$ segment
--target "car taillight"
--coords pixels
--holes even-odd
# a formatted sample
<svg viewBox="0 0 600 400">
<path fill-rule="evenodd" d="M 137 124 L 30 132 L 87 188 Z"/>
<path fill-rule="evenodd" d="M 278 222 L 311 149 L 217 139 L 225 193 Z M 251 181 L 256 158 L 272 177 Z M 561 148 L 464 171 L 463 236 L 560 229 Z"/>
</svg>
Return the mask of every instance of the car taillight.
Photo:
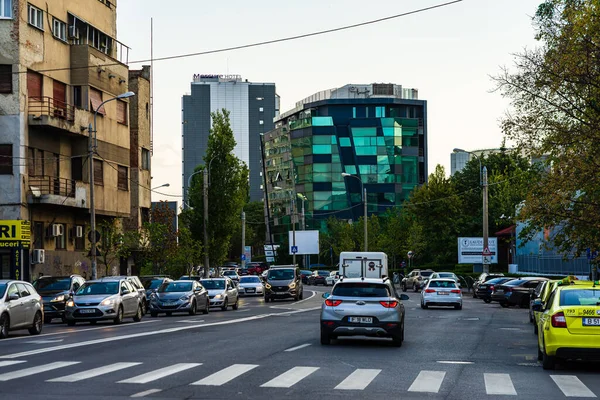
<svg viewBox="0 0 600 400">
<path fill-rule="evenodd" d="M 455 293 L 459 294 L 462 292 L 458 289 L 454 289 L 450 291 L 452 292 L 450 293 Z"/>
<path fill-rule="evenodd" d="M 395 308 L 398 304 L 398 302 L 396 301 L 380 301 L 380 303 L 383 307 L 388 308 Z"/>
<path fill-rule="evenodd" d="M 342 303 L 342 300 L 332 300 L 328 299 L 324 301 L 327 306 L 331 306 L 333 307 L 337 306 Z"/>
<path fill-rule="evenodd" d="M 490 285 L 489 288 L 492 292 L 493 291 L 495 290 L 495 286 L 494 285 Z"/>
<path fill-rule="evenodd" d="M 435 293 L 435 290 L 433 289 L 427 289 L 426 288 L 425 293 Z"/>
<path fill-rule="evenodd" d="M 551 319 L 551 325 L 556 328 L 567 328 L 566 319 L 563 312 L 559 312 L 555 314 L 554 314 Z"/>
</svg>

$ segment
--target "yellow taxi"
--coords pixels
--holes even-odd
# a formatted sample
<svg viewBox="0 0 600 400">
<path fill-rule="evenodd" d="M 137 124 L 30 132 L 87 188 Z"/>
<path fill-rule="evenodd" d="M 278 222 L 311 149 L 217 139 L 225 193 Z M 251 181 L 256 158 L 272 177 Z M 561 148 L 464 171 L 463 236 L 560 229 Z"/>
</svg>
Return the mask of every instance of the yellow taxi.
<svg viewBox="0 0 600 400">
<path fill-rule="evenodd" d="M 543 369 L 554 369 L 557 361 L 570 359 L 575 360 L 581 359 L 586 360 L 600 360 L 600 284 L 596 282 L 588 282 L 580 281 L 576 284 L 557 285 L 544 305 L 536 304 L 534 310 L 541 311 L 538 326 L 538 359 L 542 361 Z"/>
<path fill-rule="evenodd" d="M 535 311 L 533 306 L 540 303 L 543 309 L 553 291 L 555 290 L 558 285 L 590 285 L 593 283 L 590 281 L 583 281 L 574 276 L 568 276 L 563 279 L 559 280 L 554 280 L 542 282 L 544 284 L 540 294 L 538 298 L 533 301 L 532 305 L 533 319 L 532 323 L 534 324 L 534 334 L 538 335 L 538 330 L 539 318 L 542 312 L 540 311 Z"/>
</svg>

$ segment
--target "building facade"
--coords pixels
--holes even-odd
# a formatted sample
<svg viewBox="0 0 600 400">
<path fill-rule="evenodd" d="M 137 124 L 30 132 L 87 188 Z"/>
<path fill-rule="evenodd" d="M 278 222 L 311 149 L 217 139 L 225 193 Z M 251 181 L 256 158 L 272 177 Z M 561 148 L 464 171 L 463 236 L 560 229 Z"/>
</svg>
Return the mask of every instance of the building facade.
<svg viewBox="0 0 600 400">
<path fill-rule="evenodd" d="M 0 203 L 0 219 L 4 225 L 20 228 L 21 253 L 0 249 L 1 278 L 33 279 L 40 274 L 51 275 L 79 273 L 90 278 L 91 270 L 88 238 L 90 215 L 90 195 L 89 162 L 93 163 L 96 213 L 98 222 L 129 217 L 131 212 L 130 153 L 130 99 L 113 100 L 100 107 L 101 103 L 129 91 L 128 48 L 116 40 L 117 5 L 115 0 L 90 0 L 85 2 L 62 0 L 47 2 L 40 0 L 3 0 L 0 23 L 0 160 L 0 185 L 2 192 Z M 88 155 L 90 128 L 96 112 L 96 153 L 91 161 Z M 108 269 L 118 273 L 118 264 Z M 105 269 L 99 265 L 98 271 L 101 275 Z"/>
<path fill-rule="evenodd" d="M 503 148 L 492 148 L 490 149 L 482 149 L 474 150 L 467 152 L 455 152 L 451 153 L 451 176 L 454 176 L 455 173 L 462 171 L 469 162 L 473 159 L 477 157 L 483 158 L 488 156 L 492 154 L 496 154 L 512 150 L 511 149 Z"/>
<path fill-rule="evenodd" d="M 262 183 L 260 135 L 274 128 L 273 119 L 279 114 L 279 101 L 274 83 L 255 83 L 244 80 L 238 75 L 195 75 L 191 87 L 191 93 L 182 97 L 182 146 L 183 150 L 182 173 L 182 184 L 185 204 L 187 204 L 187 182 L 197 165 L 204 164 L 204 156 L 206 152 L 211 125 L 211 112 L 226 109 L 230 112 L 230 120 L 236 143 L 235 154 L 238 158 L 245 162 L 249 169 L 250 199 L 254 201 L 262 199 L 261 181 Z"/>
<path fill-rule="evenodd" d="M 356 220 L 363 215 L 361 185 L 367 190 L 368 214 L 380 214 L 403 203 L 414 188 L 425 183 L 427 178 L 427 102 L 419 99 L 417 89 L 406 89 L 394 84 L 369 84 L 365 85 L 349 85 L 317 93 L 297 103 L 296 107 L 276 118 L 275 128 L 265 134 L 266 184 L 270 210 L 275 226 L 290 223 L 291 205 L 290 198 L 297 199 L 300 194 L 306 199 L 297 201 L 298 210 L 305 209 L 305 220 L 307 228 L 320 229 L 325 220 L 331 216 L 342 219 Z M 343 172 L 360 179 L 342 176 Z"/>
</svg>

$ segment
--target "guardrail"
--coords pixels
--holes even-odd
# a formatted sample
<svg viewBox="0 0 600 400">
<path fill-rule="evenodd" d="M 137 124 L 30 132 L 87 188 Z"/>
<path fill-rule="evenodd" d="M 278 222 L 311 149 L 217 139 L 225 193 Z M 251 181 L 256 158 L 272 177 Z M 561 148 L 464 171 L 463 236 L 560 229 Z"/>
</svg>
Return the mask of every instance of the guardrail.
<svg viewBox="0 0 600 400">
<path fill-rule="evenodd" d="M 74 198 L 75 196 L 75 181 L 70 179 L 47 176 L 41 177 L 29 177 L 29 186 L 31 191 L 34 196 L 44 194 L 50 194 Z"/>
<path fill-rule="evenodd" d="M 45 115 L 65 120 L 70 122 L 74 121 L 75 111 L 75 107 L 64 102 L 50 97 L 45 96 L 43 97 L 29 97 L 28 110 L 29 115 Z"/>
</svg>

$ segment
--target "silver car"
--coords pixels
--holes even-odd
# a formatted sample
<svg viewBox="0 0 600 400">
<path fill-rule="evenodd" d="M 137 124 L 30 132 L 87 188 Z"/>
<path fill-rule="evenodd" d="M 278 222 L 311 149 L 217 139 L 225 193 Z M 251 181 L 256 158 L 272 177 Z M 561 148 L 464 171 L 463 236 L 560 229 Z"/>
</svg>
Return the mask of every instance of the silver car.
<svg viewBox="0 0 600 400">
<path fill-rule="evenodd" d="M 37 335 L 41 333 L 43 324 L 43 304 L 42 299 L 30 283 L 22 281 L 10 280 L 0 280 L 0 339 L 6 338 L 11 330 L 28 329 L 31 335 Z"/>
<path fill-rule="evenodd" d="M 225 312 L 230 305 L 234 311 L 238 309 L 239 297 L 238 290 L 230 278 L 212 278 L 210 279 L 203 279 L 199 281 L 208 291 L 211 307 L 220 307 Z"/>
<path fill-rule="evenodd" d="M 421 293 L 421 308 L 426 309 L 430 306 L 454 306 L 454 308 L 459 310 L 462 309 L 462 293 L 456 282 L 452 279 L 430 279 Z"/>
<path fill-rule="evenodd" d="M 238 291 L 240 295 L 258 295 L 262 296 L 264 293 L 264 288 L 263 281 L 257 276 L 244 276 L 240 277 L 240 279 L 238 287 Z"/>
<path fill-rule="evenodd" d="M 333 288 L 331 293 L 324 293 L 322 297 L 326 299 L 321 308 L 320 323 L 320 340 L 323 345 L 330 344 L 331 340 L 341 336 L 355 336 L 390 337 L 396 346 L 401 346 L 404 339 L 404 324 L 405 310 L 402 300 L 409 300 L 407 295 L 398 295 L 389 278 L 379 279 L 345 278 L 338 281 Z"/>
<path fill-rule="evenodd" d="M 116 324 L 120 324 L 125 317 L 132 317 L 135 322 L 141 321 L 143 314 L 143 300 L 138 292 L 126 278 L 110 278 L 110 277 L 91 281 L 87 281 L 75 292 L 73 297 L 67 302 L 65 314 L 68 326 L 73 326 L 78 322 L 82 322 L 86 321 L 94 324 L 99 320 L 111 320 Z"/>
<path fill-rule="evenodd" d="M 150 313 L 152 317 L 156 317 L 160 313 L 166 313 L 166 315 L 170 315 L 175 312 L 185 312 L 196 316 L 197 310 L 201 309 L 203 314 L 208 314 L 209 310 L 209 305 L 208 292 L 199 282 L 195 281 L 183 280 L 185 281 L 169 281 L 164 283 L 154 292 L 150 295 Z"/>
</svg>

